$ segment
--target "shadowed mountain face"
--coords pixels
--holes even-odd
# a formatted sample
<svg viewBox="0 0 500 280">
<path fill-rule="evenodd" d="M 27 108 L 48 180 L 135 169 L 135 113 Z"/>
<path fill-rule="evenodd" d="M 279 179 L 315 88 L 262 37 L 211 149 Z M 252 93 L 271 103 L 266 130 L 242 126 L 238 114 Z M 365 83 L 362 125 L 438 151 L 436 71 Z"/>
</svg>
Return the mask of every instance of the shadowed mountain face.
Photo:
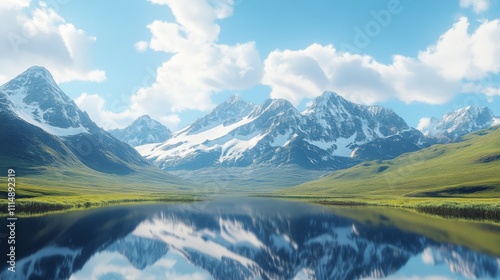
<svg viewBox="0 0 500 280">
<path fill-rule="evenodd" d="M 168 206 L 117 207 L 73 214 L 71 220 L 62 215 L 22 219 L 19 228 L 29 227 L 36 232 L 43 228 L 43 232 L 30 239 L 22 231 L 18 239 L 26 237 L 25 241 L 18 250 L 17 274 L 2 271 L 2 279 L 71 279 L 101 279 L 107 277 L 113 279 L 169 279 L 175 276 L 190 279 L 353 279 L 406 274 L 419 275 L 435 265 L 445 265 L 449 277 L 460 275 L 469 278 L 500 278 L 500 259 L 453 244 L 437 242 L 426 236 L 413 233 L 394 227 L 361 222 L 337 215 L 321 207 L 280 201 L 260 200 L 242 200 L 235 202 L 226 200 L 197 204 Z M 417 261 L 421 262 L 421 268 L 411 270 Z M 383 217 L 387 223 L 390 218 Z"/>
<path fill-rule="evenodd" d="M 86 166 L 97 171 L 106 173 L 125 174 L 132 172 L 135 167 L 141 167 L 149 165 L 135 150 L 124 143 L 116 139 L 95 124 L 86 113 L 81 111 L 71 99 L 65 94 L 61 90 L 54 81 L 51 75 L 45 68 L 36 66 L 30 68 L 15 78 L 0 87 L 0 120 L 3 125 L 0 141 L 3 147 L 12 147 L 6 153 L 2 153 L 1 160 L 18 166 L 23 169 L 44 165 L 69 166 Z"/>
<path fill-rule="evenodd" d="M 171 138 L 159 145 L 145 145 L 137 148 L 140 153 L 156 165 L 166 170 L 185 169 L 197 169 L 211 167 L 244 167 L 262 165 L 276 166 L 293 165 L 308 169 L 326 169 L 331 170 L 345 168 L 365 160 L 386 158 L 392 158 L 405 152 L 414 151 L 429 144 L 420 132 L 410 127 L 394 111 L 378 106 L 367 106 L 351 103 L 336 93 L 326 92 L 314 100 L 312 104 L 303 112 L 299 112 L 290 102 L 280 99 L 269 99 L 259 106 L 248 103 L 236 97 L 232 97 L 215 108 L 212 112 L 183 129 L 173 134 Z M 391 146 L 390 153 L 385 151 L 386 146 Z"/>
</svg>

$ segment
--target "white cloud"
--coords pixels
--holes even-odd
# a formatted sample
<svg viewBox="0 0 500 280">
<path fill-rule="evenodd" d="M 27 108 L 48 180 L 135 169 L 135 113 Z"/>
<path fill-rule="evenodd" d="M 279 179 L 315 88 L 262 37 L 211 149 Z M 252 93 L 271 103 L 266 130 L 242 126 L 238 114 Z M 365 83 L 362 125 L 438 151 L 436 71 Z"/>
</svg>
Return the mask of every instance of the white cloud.
<svg viewBox="0 0 500 280">
<path fill-rule="evenodd" d="M 147 26 L 152 34 L 151 45 L 151 49 L 157 51 L 161 51 L 169 53 L 176 53 L 191 47 L 192 45 L 187 38 L 182 35 L 184 29 L 179 25 L 175 23 L 160 21 L 161 20 L 156 20 Z"/>
<path fill-rule="evenodd" d="M 135 43 L 134 46 L 137 51 L 142 52 L 146 51 L 148 47 L 148 42 L 144 41 L 139 41 Z"/>
<path fill-rule="evenodd" d="M 422 102 L 432 104 L 441 104 L 449 101 L 463 89 L 463 85 L 471 82 L 479 82 L 489 75 L 500 73 L 500 20 L 483 21 L 475 31 L 470 34 L 468 19 L 460 18 L 452 27 L 439 38 L 435 44 L 420 52 L 417 57 L 410 57 L 395 55 L 391 63 L 384 64 L 367 55 L 359 55 L 339 52 L 331 45 L 323 46 L 314 44 L 302 50 L 278 50 L 271 52 L 265 61 L 265 71 L 263 82 L 272 88 L 271 98 L 285 98 L 296 104 L 303 99 L 319 95 L 325 90 L 333 90 L 353 101 L 369 104 L 394 98 L 407 102 Z M 488 95 L 496 95 L 496 88 L 485 89 L 481 92 Z"/>
<path fill-rule="evenodd" d="M 65 82 L 75 80 L 102 82 L 107 78 L 104 70 L 90 69 L 88 65 L 87 49 L 96 41 L 95 37 L 87 35 L 85 31 L 68 22 L 55 11 L 43 2 L 36 4 L 30 4 L 30 1 L 9 1 L 1 1 L 0 8 L 0 18 L 2 18 L 2 25 L 0 25 L 0 34 L 5 34 L 0 39 L 0 63 L 2 67 L 0 71 L 0 85 L 33 65 L 40 65 L 46 67 L 53 75 L 57 82 Z"/>
<path fill-rule="evenodd" d="M 155 81 L 151 86 L 140 89 L 132 98 L 132 108 L 147 110 L 169 112 L 178 112 L 189 109 L 200 110 L 206 110 L 212 108 L 211 95 L 222 90 L 239 90 L 255 85 L 260 81 L 261 69 L 260 59 L 253 42 L 234 46 L 222 45 L 212 45 L 201 48 L 195 52 L 180 52 L 164 63 L 158 68 Z"/>
<path fill-rule="evenodd" d="M 145 51 L 148 47 L 155 51 L 172 54 L 170 58 L 162 63 L 155 72 L 149 73 L 153 78 L 153 82 L 147 83 L 125 100 L 120 100 L 120 109 L 105 104 L 105 100 L 97 95 L 82 94 L 76 101 L 81 108 L 87 111 L 93 120 L 105 129 L 116 128 L 121 128 L 129 124 L 136 118 L 142 115 L 147 114 L 174 130 L 180 122 L 179 113 L 186 110 L 207 110 L 213 107 L 212 95 L 219 92 L 229 90 L 242 90 L 256 85 L 260 83 L 263 71 L 263 64 L 254 42 L 249 42 L 231 45 L 217 43 L 220 27 L 216 22 L 231 15 L 233 11 L 233 1 L 227 0 L 190 0 L 182 1 L 160 0 L 151 0 L 153 4 L 167 5 L 175 16 L 176 22 L 169 22 L 156 20 L 147 26 L 152 34 L 149 42 L 143 41 L 136 42 L 134 46 L 138 51 Z"/>
<path fill-rule="evenodd" d="M 2 0 L 4 1 L 0 1 L 0 9 L 19 9 L 27 7 L 29 7 L 31 0 Z"/>
<path fill-rule="evenodd" d="M 180 120 L 179 116 L 175 114 L 166 114 L 168 115 L 156 114 L 153 111 L 149 112 L 128 108 L 127 101 L 125 100 L 114 100 L 117 102 L 111 102 L 110 106 L 107 107 L 106 100 L 97 94 L 82 93 L 81 95 L 74 100 L 78 107 L 82 110 L 87 112 L 92 120 L 99 126 L 105 129 L 109 129 L 122 128 L 127 126 L 140 116 L 147 114 L 153 118 L 161 122 L 170 128 L 176 128 Z M 118 109 L 118 113 L 111 109 Z"/>
<path fill-rule="evenodd" d="M 425 51 L 419 53 L 418 57 L 423 63 L 432 67 L 438 69 L 440 75 L 448 79 L 456 80 L 465 79 L 470 79 L 474 80 L 483 78 L 489 73 L 498 73 L 500 70 L 500 40 L 500 20 L 485 21 L 470 35 L 468 31 L 469 27 L 468 19 L 463 17 L 450 29 L 440 37 L 436 45 L 430 47 Z"/>
<path fill-rule="evenodd" d="M 465 93 L 478 94 L 483 94 L 490 103 L 493 100 L 491 98 L 495 96 L 500 96 L 500 87 L 496 86 L 491 83 L 480 81 L 479 83 L 465 83 L 462 87 L 461 91 Z"/>
<path fill-rule="evenodd" d="M 313 44 L 305 49 L 296 51 L 287 50 L 283 51 L 278 50 L 271 52 L 265 61 L 265 74 L 262 82 L 272 88 L 271 98 L 284 98 L 289 100 L 297 105 L 302 99 L 317 96 L 325 90 L 335 91 L 352 101 L 369 104 L 386 99 L 391 95 L 391 89 L 384 81 L 381 76 L 379 63 L 369 56 L 338 52 L 332 45 L 322 46 L 318 44 Z"/>
<path fill-rule="evenodd" d="M 129 110 L 135 112 L 142 112 L 157 115 L 166 116 L 186 110 L 207 110 L 213 107 L 211 97 L 215 93 L 227 90 L 242 90 L 256 85 L 260 82 L 262 74 L 262 62 L 254 42 L 249 42 L 232 45 L 221 44 L 217 43 L 220 27 L 216 22 L 231 15 L 233 11 L 233 2 L 229 0 L 190 0 L 182 1 L 160 0 L 151 0 L 155 4 L 167 5 L 176 19 L 175 23 L 157 20 L 148 25 L 151 35 L 149 47 L 153 50 L 173 55 L 157 69 L 155 81 L 151 85 L 140 88 L 131 98 Z"/>
<path fill-rule="evenodd" d="M 465 8 L 472 8 L 475 13 L 480 13 L 485 11 L 488 10 L 489 6 L 489 0 L 460 0 L 460 7 Z"/>
<path fill-rule="evenodd" d="M 423 131 L 427 128 L 428 128 L 431 122 L 431 118 L 421 118 L 419 121 L 418 125 L 417 126 L 417 130 L 422 131 Z"/>
<path fill-rule="evenodd" d="M 233 0 L 186 0 L 182 1 L 170 0 L 151 0 L 152 3 L 168 6 L 176 19 L 176 23 L 171 23 L 178 26 L 185 33 L 185 37 L 192 43 L 208 43 L 217 41 L 220 29 L 220 27 L 215 21 L 229 17 L 233 12 Z"/>
<path fill-rule="evenodd" d="M 100 95 L 94 94 L 83 93 L 74 100 L 78 107 L 82 110 L 87 112 L 92 120 L 97 123 L 97 125 L 106 129 L 122 127 L 127 125 L 133 121 L 133 118 L 129 116 L 128 112 L 125 111 L 121 113 L 115 113 L 105 108 L 106 101 Z"/>
<path fill-rule="evenodd" d="M 147 26 L 151 33 L 150 41 L 137 41 L 134 48 L 144 52 L 147 48 L 172 55 L 152 74 L 154 81 L 140 88 L 126 102 L 126 109 L 118 114 L 105 109 L 105 105 L 90 108 L 93 102 L 88 103 L 90 113 L 104 127 L 122 127 L 140 115 L 148 114 L 172 128 L 180 122 L 178 113 L 187 110 L 207 110 L 213 107 L 212 96 L 218 92 L 243 90 L 258 84 L 270 85 L 272 98 L 285 98 L 298 105 L 304 98 L 312 98 L 327 90 L 332 90 L 355 102 L 369 104 L 395 99 L 408 103 L 417 102 L 432 104 L 444 104 L 460 93 L 470 93 L 469 88 L 474 87 L 474 93 L 481 93 L 490 97 L 500 95 L 498 86 L 482 85 L 485 78 L 500 72 L 500 20 L 483 20 L 475 30 L 470 31 L 468 18 L 461 18 L 431 45 L 414 57 L 394 55 L 390 63 L 381 63 L 371 56 L 340 52 L 332 45 L 313 44 L 302 50 L 276 50 L 269 53 L 263 64 L 254 42 L 248 42 L 232 45 L 220 44 L 218 40 L 220 28 L 217 22 L 233 14 L 233 2 L 229 0 L 149 0 L 155 4 L 166 5 L 175 17 L 175 22 L 156 20 Z M 94 80 L 104 79 L 106 74 L 94 71 L 86 74 Z M 26 27 L 36 34 L 45 32 L 44 24 L 35 24 L 36 28 Z M 65 44 L 64 48 L 70 57 L 77 45 Z M 60 21 L 57 15 L 47 14 L 48 21 Z M 83 96 L 80 102 L 83 106 L 85 99 L 91 100 L 92 96 Z M 34 16 L 31 22 L 43 22 Z M 74 34 L 85 35 L 67 27 Z"/>
</svg>

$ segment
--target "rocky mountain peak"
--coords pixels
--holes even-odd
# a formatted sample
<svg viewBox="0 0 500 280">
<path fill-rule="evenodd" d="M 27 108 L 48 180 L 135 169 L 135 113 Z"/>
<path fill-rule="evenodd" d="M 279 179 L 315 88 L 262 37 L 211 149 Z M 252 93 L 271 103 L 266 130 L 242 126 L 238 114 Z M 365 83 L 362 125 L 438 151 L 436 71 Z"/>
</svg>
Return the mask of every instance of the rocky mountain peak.
<svg viewBox="0 0 500 280">
<path fill-rule="evenodd" d="M 37 66 L 33 66 L 10 81 L 0 87 L 0 98 L 5 100 L 1 108 L 8 111 L 27 122 L 37 126 L 52 134 L 60 136 L 72 135 L 88 131 L 83 125 L 92 123 L 88 116 L 81 111 L 71 99 L 58 87 L 49 71 L 43 67 Z"/>
<path fill-rule="evenodd" d="M 170 130 L 165 126 L 159 122 L 153 119 L 148 115 L 143 115 L 138 118 L 130 125 L 123 129 L 115 129 L 109 131 L 113 136 L 122 141 L 132 146 L 138 146 L 146 144 L 163 142 L 169 138 L 172 134 Z"/>
<path fill-rule="evenodd" d="M 454 142 L 460 140 L 463 135 L 479 130 L 484 129 L 496 124 L 498 120 L 490 109 L 486 107 L 481 107 L 471 105 L 461 108 L 446 114 L 440 119 L 432 118 L 428 121 L 428 124 L 420 128 L 423 134 L 428 137 L 436 140 L 441 143 Z"/>
</svg>

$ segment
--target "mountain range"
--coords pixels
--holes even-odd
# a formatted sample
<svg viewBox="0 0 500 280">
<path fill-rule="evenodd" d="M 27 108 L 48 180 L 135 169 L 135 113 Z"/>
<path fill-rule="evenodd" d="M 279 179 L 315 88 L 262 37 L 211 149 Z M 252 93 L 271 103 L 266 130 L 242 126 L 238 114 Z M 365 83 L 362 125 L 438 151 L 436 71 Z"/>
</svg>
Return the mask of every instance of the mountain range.
<svg viewBox="0 0 500 280">
<path fill-rule="evenodd" d="M 215 168 L 251 167 L 250 171 L 239 173 L 250 173 L 257 168 L 281 168 L 285 165 L 310 170 L 333 170 L 344 169 L 363 161 L 392 159 L 404 153 L 417 151 L 436 143 L 450 143 L 459 141 L 466 134 L 500 124 L 500 117 L 496 117 L 489 108 L 484 107 L 468 106 L 444 115 L 441 120 L 432 118 L 427 126 L 420 131 L 409 127 L 404 120 L 391 110 L 380 106 L 365 106 L 353 103 L 332 92 L 326 92 L 314 100 L 304 112 L 300 113 L 286 100 L 267 100 L 261 105 L 256 105 L 246 102 L 235 96 L 228 99 L 208 114 L 181 130 L 172 134 L 170 138 L 164 142 L 135 147 L 144 157 L 161 168 L 176 173 L 176 171 L 205 170 L 209 173 Z"/>
<path fill-rule="evenodd" d="M 251 176 L 254 180 L 263 169 L 274 176 L 289 177 L 290 172 L 299 174 L 293 178 L 307 180 L 317 178 L 316 171 L 329 171 L 348 168 L 364 161 L 392 159 L 404 153 L 416 151 L 436 143 L 445 143 L 458 141 L 462 135 L 500 123 L 500 118 L 494 116 L 489 108 L 466 107 L 445 115 L 441 120 L 432 119 L 422 132 L 407 125 L 405 121 L 392 110 L 379 106 L 367 106 L 353 103 L 332 92 L 325 92 L 315 100 L 301 113 L 288 101 L 281 99 L 269 99 L 258 105 L 247 102 L 234 95 L 213 109 L 210 113 L 178 131 L 173 133 L 163 125 L 147 116 L 140 117 L 128 127 L 107 132 L 95 124 L 57 85 L 48 71 L 42 67 L 34 66 L 0 87 L 0 120 L 4 124 L 0 129 L 0 144 L 8 148 L 0 156 L 0 161 L 6 165 L 28 169 L 46 165 L 86 168 L 99 172 L 111 174 L 128 174 L 139 168 L 150 168 L 152 164 L 164 170 L 184 173 L 188 177 L 197 177 L 189 172 L 215 173 L 222 169 L 238 168 L 237 177 Z M 286 174 L 275 173 L 277 169 L 286 170 Z M 302 183 L 293 179 L 290 184 Z M 308 177 L 300 174 L 311 173 Z"/>
<path fill-rule="evenodd" d="M 304 112 L 300 112 L 288 101 L 281 99 L 270 99 L 259 105 L 248 103 L 235 96 L 230 98 L 218 106 L 206 116 L 197 120 L 190 125 L 175 133 L 166 141 L 160 144 L 144 145 L 136 148 L 146 158 L 164 170 L 195 169 L 218 166 L 223 167 L 243 167 L 263 165 L 279 166 L 294 165 L 307 169 L 323 169 L 332 170 L 345 168 L 366 160 L 395 157 L 403 153 L 417 150 L 431 144 L 420 131 L 409 127 L 394 111 L 380 106 L 367 106 L 355 104 L 332 92 L 325 92 L 314 100 Z"/>
</svg>

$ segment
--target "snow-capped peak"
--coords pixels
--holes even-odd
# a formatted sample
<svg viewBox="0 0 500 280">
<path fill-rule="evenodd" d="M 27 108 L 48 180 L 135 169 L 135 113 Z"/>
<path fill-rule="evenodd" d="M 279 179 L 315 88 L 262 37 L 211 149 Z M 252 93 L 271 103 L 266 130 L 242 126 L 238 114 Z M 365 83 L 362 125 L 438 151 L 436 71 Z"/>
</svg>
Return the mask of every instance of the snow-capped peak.
<svg viewBox="0 0 500 280">
<path fill-rule="evenodd" d="M 0 98 L 5 100 L 5 104 L 0 109 L 9 111 L 18 117 L 31 124 L 37 126 L 54 135 L 61 136 L 68 136 L 83 133 L 88 131 L 82 124 L 82 117 L 88 117 L 83 114 L 72 100 L 58 87 L 49 71 L 43 67 L 37 66 L 33 66 L 15 78 L 0 87 Z"/>
<path fill-rule="evenodd" d="M 305 115 L 310 115 L 314 114 L 314 112 L 323 110 L 324 108 L 331 107 L 336 107 L 341 103 L 346 100 L 335 92 L 327 91 L 326 90 L 323 94 L 315 98 L 310 106 L 309 105 L 303 113 Z"/>
<path fill-rule="evenodd" d="M 131 125 L 131 126 L 134 125 L 151 126 L 155 126 L 160 123 L 152 119 L 151 118 L 149 115 L 143 115 L 136 119 Z"/>
<path fill-rule="evenodd" d="M 13 93 L 19 91 L 24 91 L 28 98 L 29 99 L 48 102 L 49 101 L 54 101 L 58 103 L 68 103 L 72 100 L 60 90 L 49 71 L 45 68 L 40 66 L 32 66 L 22 73 L 7 83 L 0 87 L 0 90 L 9 93 Z"/>
<path fill-rule="evenodd" d="M 171 135 L 171 131 L 167 127 L 155 120 L 151 119 L 151 117 L 147 115 L 143 115 L 137 119 L 130 125 L 123 129 L 115 129 L 109 131 L 113 136 L 122 141 L 127 143 L 132 146 L 137 146 L 154 143 L 159 143 L 164 141 L 168 139 Z"/>
<path fill-rule="evenodd" d="M 243 101 L 240 97 L 236 95 L 232 95 L 232 96 L 225 100 L 225 103 L 229 104 L 233 104 L 237 103 L 241 101 Z"/>
<path fill-rule="evenodd" d="M 300 114 L 292 104 L 288 101 L 284 99 L 268 99 L 264 101 L 264 103 L 260 106 L 256 107 L 250 114 L 250 118 L 254 118 L 266 113 L 266 112 L 271 113 L 277 115 L 282 115 L 287 113 L 291 113 L 295 115 L 300 115 Z"/>
<path fill-rule="evenodd" d="M 461 108 L 453 112 L 447 113 L 440 119 L 433 118 L 429 119 L 419 128 L 425 136 L 436 139 L 440 142 L 444 143 L 445 142 L 456 141 L 460 139 L 460 137 L 468 133 L 487 128 L 496 124 L 497 123 L 497 119 L 489 108 L 485 107 L 480 107 L 469 105 L 469 106 Z"/>
<path fill-rule="evenodd" d="M 214 108 L 209 114 L 204 117 L 199 119 L 194 122 L 184 130 L 189 134 L 201 133 L 202 132 L 218 126 L 222 124 L 225 126 L 227 126 L 242 120 L 246 116 L 255 108 L 254 104 L 244 101 L 240 97 L 236 96 L 232 96 L 225 101 Z"/>
</svg>

